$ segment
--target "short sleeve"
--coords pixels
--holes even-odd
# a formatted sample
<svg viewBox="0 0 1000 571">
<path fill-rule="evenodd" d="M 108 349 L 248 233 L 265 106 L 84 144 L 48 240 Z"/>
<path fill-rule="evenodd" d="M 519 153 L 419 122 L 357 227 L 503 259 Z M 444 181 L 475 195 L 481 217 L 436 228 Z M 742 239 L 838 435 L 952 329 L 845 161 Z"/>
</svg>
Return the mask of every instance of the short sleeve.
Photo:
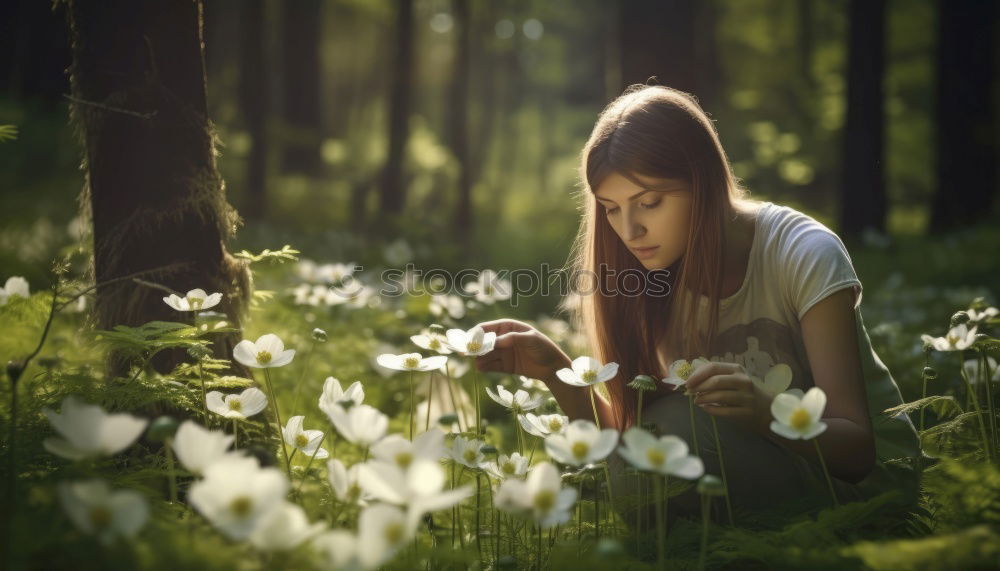
<svg viewBox="0 0 1000 571">
<path fill-rule="evenodd" d="M 821 224 L 814 222 L 810 224 L 804 224 L 793 230 L 784 245 L 786 250 L 781 257 L 785 261 L 784 284 L 785 294 L 799 321 L 819 301 L 842 289 L 853 288 L 855 292 L 855 309 L 860 306 L 862 295 L 862 287 L 845 246 L 837 235 Z"/>
</svg>

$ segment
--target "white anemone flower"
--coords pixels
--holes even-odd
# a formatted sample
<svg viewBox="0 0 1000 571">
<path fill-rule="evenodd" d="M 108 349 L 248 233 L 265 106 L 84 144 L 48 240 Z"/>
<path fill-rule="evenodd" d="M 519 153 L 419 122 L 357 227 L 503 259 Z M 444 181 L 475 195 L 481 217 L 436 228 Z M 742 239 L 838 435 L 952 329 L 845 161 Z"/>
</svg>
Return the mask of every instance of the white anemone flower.
<svg viewBox="0 0 1000 571">
<path fill-rule="evenodd" d="M 818 387 L 811 387 L 801 399 L 789 393 L 778 394 L 771 403 L 771 411 L 775 420 L 771 422 L 770 429 L 777 434 L 789 439 L 812 439 L 825 431 L 828 425 L 821 420 L 826 403 L 826 394 Z"/>
<path fill-rule="evenodd" d="M 208 465 L 231 453 L 227 451 L 234 441 L 235 437 L 220 431 L 209 430 L 190 420 L 187 420 L 181 424 L 172 440 L 173 449 L 182 465 L 189 471 L 198 475 L 202 474 Z"/>
<path fill-rule="evenodd" d="M 260 413 L 267 407 L 267 398 L 262 391 L 252 386 L 239 394 L 231 394 L 225 395 L 219 391 L 212 391 L 206 394 L 206 405 L 209 410 L 226 418 L 245 419 Z"/>
<path fill-rule="evenodd" d="M 765 374 L 763 379 L 752 375 L 748 375 L 754 383 L 766 393 L 772 397 L 787 391 L 791 383 L 793 375 L 791 367 L 784 363 L 778 363 L 770 368 Z"/>
<path fill-rule="evenodd" d="M 256 342 L 245 340 L 240 341 L 234 348 L 233 353 L 235 359 L 242 364 L 254 368 L 274 368 L 286 365 L 292 361 L 296 352 L 294 349 L 285 349 L 283 342 L 276 334 L 265 334 L 258 338 Z"/>
<path fill-rule="evenodd" d="M 459 296 L 448 294 L 433 294 L 429 303 L 429 309 L 434 316 L 439 317 L 447 315 L 454 319 L 460 319 L 464 317 L 466 313 L 465 301 Z"/>
<path fill-rule="evenodd" d="M 282 429 L 282 433 L 285 443 L 294 448 L 309 458 L 324 459 L 329 456 L 328 451 L 320 447 L 321 442 L 324 438 L 324 433 L 319 430 L 305 430 L 303 426 L 304 416 L 298 415 L 290 418 Z"/>
<path fill-rule="evenodd" d="M 997 316 L 1000 312 L 997 307 L 989 307 L 981 311 L 978 311 L 973 308 L 966 309 L 970 322 L 979 322 L 991 319 Z"/>
<path fill-rule="evenodd" d="M 467 439 L 461 436 L 456 436 L 453 441 L 451 447 L 447 449 L 448 456 L 455 461 L 469 468 L 478 468 L 483 461 L 485 457 L 481 449 L 485 444 L 482 440 L 474 439 Z"/>
<path fill-rule="evenodd" d="M 345 411 L 345 404 L 349 407 L 362 404 L 365 395 L 363 387 L 359 381 L 353 382 L 346 391 L 342 387 L 340 380 L 331 376 L 325 379 L 322 393 L 319 399 L 319 406 L 320 410 L 332 418 L 335 414 L 343 414 Z"/>
<path fill-rule="evenodd" d="M 142 433 L 150 421 L 125 413 L 108 414 L 99 406 L 84 403 L 72 394 L 63 400 L 60 414 L 44 407 L 43 412 L 59 436 L 44 439 L 43 445 L 47 451 L 67 459 L 74 460 L 116 454 L 132 444 Z"/>
<path fill-rule="evenodd" d="M 981 383 L 986 379 L 987 371 L 980 369 L 980 360 L 977 358 L 965 360 L 963 365 L 970 384 L 976 385 Z M 989 370 L 992 374 L 990 379 L 994 382 L 1000 381 L 1000 369 L 996 360 L 992 357 L 987 356 Z"/>
<path fill-rule="evenodd" d="M 575 466 L 581 466 L 594 463 L 604 459 L 612 452 L 618 442 L 619 434 L 615 429 L 600 429 L 591 421 L 579 419 L 570 423 L 564 434 L 550 434 L 545 440 L 546 453 L 552 458 L 564 464 Z"/>
<path fill-rule="evenodd" d="M 541 438 L 545 438 L 551 434 L 563 434 L 566 430 L 569 424 L 568 416 L 558 414 L 536 415 L 532 413 L 526 413 L 528 414 L 518 415 L 518 420 L 522 428 L 528 433 Z"/>
<path fill-rule="evenodd" d="M 345 439 L 354 444 L 363 447 L 369 447 L 383 438 L 388 428 L 388 417 L 376 408 L 366 404 L 353 406 L 342 414 L 331 415 L 331 420 L 337 430 Z"/>
<path fill-rule="evenodd" d="M 525 390 L 530 391 L 549 392 L 548 386 L 541 380 L 529 378 L 520 374 L 518 377 L 522 387 Z"/>
<path fill-rule="evenodd" d="M 222 298 L 222 294 L 217 292 L 209 294 L 203 289 L 197 288 L 188 291 L 183 298 L 173 293 L 163 299 L 163 301 L 172 308 L 178 311 L 184 312 L 189 311 L 199 311 L 211 308 L 219 304 Z"/>
<path fill-rule="evenodd" d="M 29 284 L 26 279 L 20 276 L 12 276 L 7 279 L 3 288 L 0 288 L 0 305 L 6 304 L 9 296 L 20 296 L 26 298 L 30 298 L 30 291 Z"/>
<path fill-rule="evenodd" d="M 611 380 L 617 373 L 620 366 L 616 363 L 610 363 L 603 365 L 597 360 L 587 356 L 582 356 L 572 361 L 571 368 L 562 368 L 555 373 L 562 382 L 573 386 L 588 387 Z"/>
<path fill-rule="evenodd" d="M 688 446 L 684 440 L 674 435 L 667 435 L 657 438 L 644 429 L 632 427 L 623 434 L 622 439 L 625 445 L 618 449 L 619 454 L 635 467 L 640 470 L 654 472 L 664 475 L 677 476 L 692 480 L 701 477 L 704 473 L 704 465 L 699 457 L 688 455 Z"/>
<path fill-rule="evenodd" d="M 397 355 L 386 353 L 378 356 L 377 360 L 378 364 L 389 369 L 400 371 L 423 372 L 439 369 L 447 361 L 447 357 L 443 355 L 424 357 L 418 353 L 410 353 Z"/>
<path fill-rule="evenodd" d="M 668 372 L 668 376 L 662 379 L 661 382 L 673 386 L 675 390 L 685 385 L 686 381 L 696 370 L 702 366 L 711 362 L 703 358 L 697 358 L 691 361 L 684 359 L 675 360 L 670 366 Z"/>
<path fill-rule="evenodd" d="M 227 457 L 207 466 L 204 479 L 193 484 L 189 492 L 189 500 L 193 507 L 214 525 L 221 533 L 234 540 L 248 539 L 260 520 L 270 511 L 284 501 L 289 485 L 285 475 L 274 467 L 261 468 L 255 457 Z"/>
<path fill-rule="evenodd" d="M 333 530 L 320 534 L 312 540 L 310 545 L 316 550 L 326 557 L 326 561 L 331 569 L 339 571 L 362 571 L 366 569 L 361 562 L 361 551 L 357 535 L 346 530 Z"/>
<path fill-rule="evenodd" d="M 417 521 L 410 521 L 406 512 L 397 507 L 388 505 L 373 505 L 363 510 L 358 518 L 358 535 L 359 561 L 364 569 L 373 569 L 379 567 L 393 558 L 397 552 L 407 546 L 416 533 Z"/>
<path fill-rule="evenodd" d="M 511 298 L 511 284 L 509 280 L 503 279 L 493 270 L 487 269 L 479 273 L 476 280 L 469 283 L 464 286 L 465 292 L 475 296 L 476 300 L 487 305 L 491 305 L 497 301 Z"/>
<path fill-rule="evenodd" d="M 928 344 L 938 351 L 950 351 L 963 350 L 968 348 L 974 344 L 977 331 L 977 325 L 970 328 L 964 323 L 951 328 L 945 336 L 936 338 L 926 334 L 921 334 L 921 340 L 926 344 Z"/>
<path fill-rule="evenodd" d="M 481 463 L 480 467 L 495 479 L 502 481 L 508 478 L 523 478 L 527 472 L 529 467 L 529 460 L 519 453 L 515 452 L 510 455 L 500 454 L 495 461 L 486 461 Z"/>
<path fill-rule="evenodd" d="M 396 464 L 399 468 L 406 469 L 416 459 L 439 461 L 444 454 L 444 434 L 441 430 L 433 429 L 417 435 L 412 442 L 398 434 L 389 435 L 371 447 L 371 453 L 374 458 L 383 461 Z"/>
<path fill-rule="evenodd" d="M 447 355 L 453 353 L 447 344 L 447 339 L 444 334 L 428 329 L 423 329 L 420 334 L 411 336 L 411 341 L 419 347 L 425 350 L 434 351 L 442 355 Z"/>
<path fill-rule="evenodd" d="M 558 470 L 550 462 L 541 462 L 531 469 L 526 479 L 509 478 L 502 483 L 496 495 L 495 503 L 498 508 L 508 511 L 528 511 L 543 529 L 567 522 L 571 516 L 570 512 L 577 498 L 577 490 L 573 488 L 562 488 Z"/>
<path fill-rule="evenodd" d="M 485 389 L 490 398 L 502 406 L 513 411 L 518 414 L 538 408 L 542 403 L 542 398 L 537 396 L 533 397 L 525 391 L 520 389 L 516 390 L 513 394 L 501 385 L 497 385 L 497 391 L 495 392 L 488 387 Z"/>
<path fill-rule="evenodd" d="M 140 531 L 148 519 L 149 509 L 147 502 L 141 494 L 132 490 L 124 490 L 112 491 L 103 480 L 94 479 L 85 481 L 63 482 L 58 485 L 58 493 L 62 506 L 73 523 L 81 531 L 87 534 L 96 535 L 102 544 L 109 545 L 118 537 L 131 538 Z"/>
<path fill-rule="evenodd" d="M 480 326 L 478 325 L 466 331 L 459 329 L 449 329 L 446 333 L 449 347 L 455 352 L 465 356 L 471 357 L 484 355 L 492 351 L 494 348 L 497 336 L 495 332 L 487 332 Z"/>
<path fill-rule="evenodd" d="M 466 486 L 445 491 L 446 474 L 438 462 L 420 459 L 415 459 L 405 471 L 394 464 L 376 460 L 372 460 L 361 465 L 360 472 L 361 485 L 378 500 L 388 503 L 407 507 L 407 520 L 414 530 L 423 514 L 450 508 L 472 494 L 472 487 Z"/>
<path fill-rule="evenodd" d="M 249 541 L 253 546 L 262 551 L 287 551 L 295 548 L 323 531 L 326 526 L 321 522 L 310 524 L 307 516 L 303 509 L 296 504 L 287 501 L 283 501 L 263 515 L 249 536 Z"/>
<path fill-rule="evenodd" d="M 359 478 L 361 464 L 356 464 L 347 469 L 340 460 L 334 458 L 329 460 L 327 464 L 328 472 L 328 480 L 335 495 L 339 501 L 352 505 L 365 506 L 373 497 L 361 486 Z"/>
</svg>

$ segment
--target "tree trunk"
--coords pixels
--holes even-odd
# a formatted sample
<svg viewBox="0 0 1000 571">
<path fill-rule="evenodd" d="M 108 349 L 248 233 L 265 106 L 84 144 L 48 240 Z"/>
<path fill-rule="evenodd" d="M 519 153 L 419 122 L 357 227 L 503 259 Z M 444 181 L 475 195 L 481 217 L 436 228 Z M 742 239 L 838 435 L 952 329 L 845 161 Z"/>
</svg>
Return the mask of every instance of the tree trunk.
<svg viewBox="0 0 1000 571">
<path fill-rule="evenodd" d="M 995 95 L 993 91 L 996 12 L 996 2 L 951 1 L 939 2 L 936 104 L 936 129 L 937 179 L 931 212 L 930 231 L 940 232 L 983 220 L 992 214 L 997 188 L 995 122 L 994 113 Z"/>
<path fill-rule="evenodd" d="M 206 91 L 202 45 L 202 2 L 135 0 L 106 0 L 98 2 L 71 0 L 68 4 L 73 56 L 71 83 L 74 100 L 70 113 L 84 148 L 83 166 L 86 180 L 81 203 L 89 205 L 94 231 L 94 280 L 100 283 L 143 270 L 158 270 L 143 277 L 183 293 L 196 287 L 225 294 L 220 308 L 236 328 L 240 326 L 252 283 L 246 263 L 229 255 L 224 242 L 233 236 L 240 219 L 225 199 L 223 182 L 215 165 L 215 133 L 206 111 Z M 162 302 L 163 291 L 123 281 L 99 287 L 94 310 L 98 327 L 107 329 L 119 325 L 137 326 L 152 320 L 181 321 L 192 316 L 179 314 Z M 166 372 L 187 358 L 183 351 L 164 351 L 151 363 L 156 370 Z M 239 334 L 218 335 L 213 346 L 217 357 L 230 358 Z M 107 365 L 109 379 L 126 373 L 130 364 L 123 356 L 110 355 Z M 243 366 L 234 364 L 236 374 L 249 375 Z"/>
<path fill-rule="evenodd" d="M 405 183 L 403 170 L 406 146 L 409 136 L 409 118 L 412 98 L 414 31 L 413 20 L 413 0 L 398 0 L 397 7 L 395 54 L 393 66 L 389 114 L 389 145 L 387 161 L 383 171 L 381 185 L 381 208 L 378 216 L 387 223 L 403 210 L 405 203 Z"/>
<path fill-rule="evenodd" d="M 458 198 L 455 215 L 455 238 L 465 254 L 470 252 L 470 232 L 472 227 L 471 170 L 468 140 L 468 104 L 470 64 L 470 27 L 469 0 L 452 0 L 452 8 L 455 24 L 455 53 L 449 97 L 450 103 L 448 114 L 448 139 L 457 163 L 459 171 L 457 190 Z"/>
<path fill-rule="evenodd" d="M 843 176 L 838 230 L 845 239 L 858 239 L 867 228 L 884 232 L 886 227 L 887 205 L 884 169 L 884 112 L 883 81 L 885 42 L 885 0 L 852 0 L 850 4 L 846 120 L 843 138 Z"/>
<path fill-rule="evenodd" d="M 282 168 L 286 171 L 316 175 L 320 173 L 322 167 L 320 149 L 322 142 L 322 132 L 320 98 L 320 68 L 319 49 L 321 14 L 321 0 L 297 0 L 282 3 L 284 14 L 283 54 L 284 58 L 283 96 L 284 123 Z"/>
</svg>

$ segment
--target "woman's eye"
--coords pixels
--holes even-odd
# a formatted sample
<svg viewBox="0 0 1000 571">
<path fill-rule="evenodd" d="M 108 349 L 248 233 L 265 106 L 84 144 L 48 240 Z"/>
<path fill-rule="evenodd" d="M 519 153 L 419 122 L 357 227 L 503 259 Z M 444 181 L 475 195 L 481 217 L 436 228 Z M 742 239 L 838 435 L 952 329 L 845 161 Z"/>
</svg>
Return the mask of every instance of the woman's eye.
<svg viewBox="0 0 1000 571">
<path fill-rule="evenodd" d="M 606 214 L 609 215 L 613 214 L 618 212 L 619 209 L 617 207 L 615 208 L 606 208 Z"/>
<path fill-rule="evenodd" d="M 640 206 L 646 209 L 652 209 L 659 205 L 661 201 L 657 199 L 657 201 L 651 203 L 645 204 L 647 203 L 640 203 Z"/>
</svg>

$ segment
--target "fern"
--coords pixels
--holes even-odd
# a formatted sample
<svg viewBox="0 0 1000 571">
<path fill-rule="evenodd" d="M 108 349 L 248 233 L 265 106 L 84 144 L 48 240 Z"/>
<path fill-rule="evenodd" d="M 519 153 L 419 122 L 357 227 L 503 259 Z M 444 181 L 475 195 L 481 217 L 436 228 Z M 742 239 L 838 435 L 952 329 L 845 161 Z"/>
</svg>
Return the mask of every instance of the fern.
<svg viewBox="0 0 1000 571">
<path fill-rule="evenodd" d="M 886 415 L 894 416 L 900 413 L 912 413 L 920 410 L 926 407 L 930 408 L 939 418 L 950 418 L 958 414 L 962 413 L 963 409 L 952 396 L 934 395 L 887 409 L 882 413 Z"/>
<path fill-rule="evenodd" d="M 252 263 L 257 263 L 263 261 L 275 261 L 282 264 L 286 261 L 294 261 L 298 259 L 297 255 L 302 253 L 286 244 L 281 250 L 275 251 L 268 249 L 263 250 L 260 254 L 254 254 L 246 250 L 243 250 L 233 255 L 236 257 L 245 259 Z"/>
</svg>

